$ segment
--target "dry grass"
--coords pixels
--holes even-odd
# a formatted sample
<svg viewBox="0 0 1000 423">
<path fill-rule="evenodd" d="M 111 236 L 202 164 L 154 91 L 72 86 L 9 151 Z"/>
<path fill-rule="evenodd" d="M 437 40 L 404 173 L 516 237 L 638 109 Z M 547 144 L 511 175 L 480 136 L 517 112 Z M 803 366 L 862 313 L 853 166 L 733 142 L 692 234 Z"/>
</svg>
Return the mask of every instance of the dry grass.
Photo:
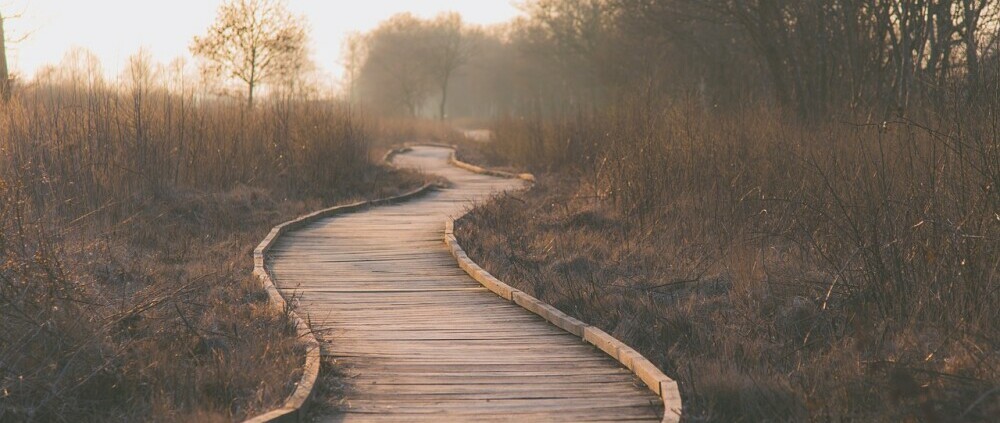
<svg viewBox="0 0 1000 423">
<path fill-rule="evenodd" d="M 13 102 L 0 110 L 0 334 L 0 421 L 106 421 L 110 420 L 229 421 L 264 411 L 285 400 L 304 354 L 285 315 L 270 309 L 266 296 L 252 276 L 252 250 L 273 225 L 327 205 L 358 199 L 379 197 L 416 187 L 422 179 L 372 164 L 368 145 L 375 128 L 363 117 L 329 102 L 273 101 L 250 112 L 235 104 L 200 99 L 191 93 L 174 93 L 155 86 L 137 90 L 63 84 L 26 87 Z"/>
<path fill-rule="evenodd" d="M 658 106 L 623 104 L 609 111 L 561 120 L 503 119 L 494 127 L 498 141 L 486 152 L 497 162 L 523 163 L 542 176 L 531 192 L 503 197 L 480 207 L 458 224 L 457 234 L 470 256 L 500 278 L 576 316 L 601 327 L 637 349 L 680 381 L 689 421 L 986 421 L 1000 413 L 1000 247 L 1000 150 L 999 103 L 995 97 L 976 106 L 957 105 L 920 118 L 924 125 L 905 120 L 867 125 L 836 123 L 804 125 L 759 108 L 718 115 L 683 105 Z"/>
</svg>

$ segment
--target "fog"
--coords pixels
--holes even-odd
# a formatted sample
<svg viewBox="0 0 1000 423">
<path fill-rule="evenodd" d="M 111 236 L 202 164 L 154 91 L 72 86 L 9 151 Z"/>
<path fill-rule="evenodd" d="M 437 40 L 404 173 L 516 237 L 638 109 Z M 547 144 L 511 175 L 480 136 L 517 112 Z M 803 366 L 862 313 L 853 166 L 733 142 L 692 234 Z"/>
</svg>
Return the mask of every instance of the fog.
<svg viewBox="0 0 1000 423">
<path fill-rule="evenodd" d="M 214 20 L 216 10 L 222 1 L 180 0 L 168 2 L 145 0 L 102 0 L 80 1 L 52 0 L 9 0 L 0 3 L 0 10 L 6 15 L 20 15 L 7 21 L 8 39 L 24 39 L 11 45 L 9 54 L 14 72 L 30 77 L 43 65 L 58 63 L 69 49 L 79 46 L 93 51 L 103 64 L 109 75 L 116 75 L 131 55 L 141 47 L 150 52 L 154 60 L 165 63 L 181 56 L 187 56 L 191 38 L 201 33 Z M 406 11 L 428 18 L 445 11 L 458 11 L 469 23 L 492 24 L 509 20 L 519 12 L 510 0 L 483 0 L 458 2 L 442 0 L 377 0 L 358 2 L 314 0 L 290 0 L 287 5 L 291 11 L 307 17 L 312 35 L 310 46 L 316 62 L 330 75 L 340 76 L 342 39 L 349 33 L 369 30 L 395 13 Z"/>
</svg>

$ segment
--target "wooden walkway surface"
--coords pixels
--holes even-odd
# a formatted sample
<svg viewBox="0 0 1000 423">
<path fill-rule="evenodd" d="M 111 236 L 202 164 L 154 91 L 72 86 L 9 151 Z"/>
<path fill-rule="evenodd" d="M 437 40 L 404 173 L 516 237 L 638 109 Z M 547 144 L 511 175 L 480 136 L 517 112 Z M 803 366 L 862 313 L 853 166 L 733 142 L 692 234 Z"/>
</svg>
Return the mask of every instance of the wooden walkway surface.
<svg viewBox="0 0 1000 423">
<path fill-rule="evenodd" d="M 344 376 L 343 400 L 331 406 L 337 411 L 320 419 L 329 421 L 660 421 L 662 402 L 620 364 L 589 344 L 486 290 L 459 268 L 443 242 L 445 218 L 460 215 L 475 202 L 499 191 L 519 188 L 524 182 L 471 173 L 448 165 L 449 148 L 418 147 L 395 157 L 395 164 L 446 177 L 454 186 L 410 201 L 330 218 L 283 236 L 272 250 L 267 264 L 284 296 L 297 295 L 300 310 L 308 315 L 321 341 L 324 356 L 333 357 Z"/>
</svg>

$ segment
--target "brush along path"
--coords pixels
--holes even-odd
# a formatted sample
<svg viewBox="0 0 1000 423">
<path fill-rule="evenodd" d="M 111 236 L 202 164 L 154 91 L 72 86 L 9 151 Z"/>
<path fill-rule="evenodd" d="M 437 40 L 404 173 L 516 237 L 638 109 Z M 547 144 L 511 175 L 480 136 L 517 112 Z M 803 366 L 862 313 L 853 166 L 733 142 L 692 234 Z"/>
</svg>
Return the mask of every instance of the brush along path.
<svg viewBox="0 0 1000 423">
<path fill-rule="evenodd" d="M 283 236 L 273 248 L 268 263 L 276 283 L 286 296 L 296 294 L 299 310 L 307 313 L 321 341 L 323 355 L 334 358 L 345 377 L 341 403 L 331 405 L 337 410 L 323 421 L 477 420 L 578 421 L 660 421 L 662 403 L 627 370 L 603 352 L 524 309 L 493 294 L 461 270 L 442 241 L 447 218 L 462 214 L 474 202 L 500 191 L 521 188 L 522 181 L 471 173 L 447 164 L 451 149 L 419 146 L 394 158 L 396 164 L 448 178 L 452 186 L 411 201 L 329 218 Z"/>
</svg>

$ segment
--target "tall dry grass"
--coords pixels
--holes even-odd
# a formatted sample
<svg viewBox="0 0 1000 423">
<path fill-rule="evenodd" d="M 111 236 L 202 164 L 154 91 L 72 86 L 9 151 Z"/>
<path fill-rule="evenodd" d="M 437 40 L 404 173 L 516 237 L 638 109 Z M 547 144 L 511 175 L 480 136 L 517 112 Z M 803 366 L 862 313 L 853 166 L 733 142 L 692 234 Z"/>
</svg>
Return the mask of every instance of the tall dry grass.
<svg viewBox="0 0 1000 423">
<path fill-rule="evenodd" d="M 383 196 L 419 185 L 421 178 L 381 167 L 370 160 L 369 144 L 377 128 L 373 120 L 335 102 L 273 99 L 250 111 L 238 103 L 205 98 L 190 91 L 171 91 L 148 81 L 141 84 L 40 83 L 22 88 L 12 102 L 0 108 L 0 421 L 225 421 L 242 418 L 278 405 L 291 391 L 304 355 L 285 314 L 271 309 L 258 282 L 251 277 L 251 251 L 273 225 L 320 207 L 343 201 Z"/>
<path fill-rule="evenodd" d="M 202 99 L 192 93 L 176 94 L 159 87 L 121 92 L 112 88 L 83 88 L 63 85 L 31 86 L 5 108 L 0 128 L 4 136 L 4 154 L 8 172 L 18 172 L 19 177 L 42 182 L 29 186 L 33 198 L 43 198 L 47 195 L 74 200 L 68 209 L 93 210 L 108 206 L 106 200 L 120 201 L 162 195 L 175 188 L 224 189 L 248 184 L 298 195 L 318 195 L 335 189 L 341 180 L 351 179 L 367 165 L 366 120 L 358 113 L 333 102 L 274 101 L 252 110 L 236 107 L 232 102 Z"/>
<path fill-rule="evenodd" d="M 844 118 L 834 122 L 803 124 L 761 107 L 716 114 L 683 104 L 627 103 L 606 111 L 559 119 L 502 119 L 494 128 L 497 141 L 488 152 L 496 162 L 524 163 L 542 176 L 531 193 L 503 197 L 479 208 L 458 224 L 458 233 L 469 254 L 500 278 L 606 330 L 634 346 L 680 381 L 688 419 L 695 421 L 987 421 L 1000 413 L 1000 215 L 1000 100 L 994 97 L 947 105 L 916 118 L 873 122 Z"/>
</svg>

